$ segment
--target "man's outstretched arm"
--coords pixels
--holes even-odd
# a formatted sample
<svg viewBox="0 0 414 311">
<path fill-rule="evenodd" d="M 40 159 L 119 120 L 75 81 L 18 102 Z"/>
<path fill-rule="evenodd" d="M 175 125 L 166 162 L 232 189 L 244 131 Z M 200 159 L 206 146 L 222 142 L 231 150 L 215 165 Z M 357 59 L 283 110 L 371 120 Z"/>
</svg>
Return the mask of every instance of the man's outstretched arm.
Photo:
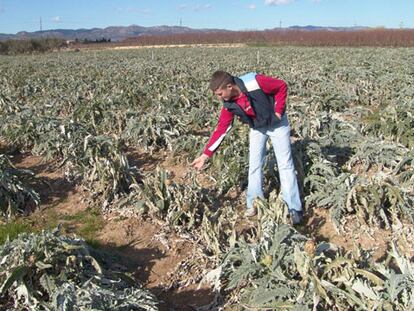
<svg viewBox="0 0 414 311">
<path fill-rule="evenodd" d="M 228 132 L 229 132 L 232 126 L 234 115 L 223 107 L 221 111 L 218 123 L 216 128 L 212 134 L 207 144 L 204 149 L 203 153 L 192 162 L 191 164 L 194 168 L 198 170 L 202 169 L 207 159 L 213 155 L 215 151 L 216 151 Z"/>
</svg>

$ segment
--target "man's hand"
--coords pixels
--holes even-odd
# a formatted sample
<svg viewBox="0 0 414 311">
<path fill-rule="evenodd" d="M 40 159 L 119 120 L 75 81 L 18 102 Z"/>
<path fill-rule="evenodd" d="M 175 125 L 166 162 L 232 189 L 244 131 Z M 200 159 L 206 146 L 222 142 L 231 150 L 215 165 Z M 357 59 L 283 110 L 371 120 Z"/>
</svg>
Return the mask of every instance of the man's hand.
<svg viewBox="0 0 414 311">
<path fill-rule="evenodd" d="M 281 120 L 282 117 L 280 113 L 277 112 L 275 113 L 278 119 Z"/>
<path fill-rule="evenodd" d="M 191 164 L 196 170 L 201 170 L 203 167 L 205 163 L 205 162 L 208 158 L 208 156 L 204 154 L 202 154 L 202 155 L 196 158 Z"/>
</svg>

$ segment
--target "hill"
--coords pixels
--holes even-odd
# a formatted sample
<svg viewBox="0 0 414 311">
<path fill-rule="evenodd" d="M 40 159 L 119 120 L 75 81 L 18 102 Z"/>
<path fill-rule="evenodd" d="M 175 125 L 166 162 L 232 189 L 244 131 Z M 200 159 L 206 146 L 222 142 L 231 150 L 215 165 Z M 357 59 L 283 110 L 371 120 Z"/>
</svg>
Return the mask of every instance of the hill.
<svg viewBox="0 0 414 311">
<path fill-rule="evenodd" d="M 129 26 L 112 26 L 104 28 L 80 29 L 72 30 L 74 29 L 56 29 L 31 32 L 22 31 L 15 34 L 0 34 L 0 40 L 17 39 L 25 39 L 51 37 L 63 38 L 67 40 L 73 40 L 77 39 L 82 40 L 86 39 L 89 40 L 94 40 L 104 38 L 112 39 L 110 41 L 121 41 L 130 37 L 135 37 L 143 35 L 166 35 L 190 33 L 203 33 L 227 31 L 222 29 L 193 29 L 188 27 L 176 26 L 168 26 L 164 25 L 160 26 L 146 27 L 135 25 L 131 25 Z"/>
<path fill-rule="evenodd" d="M 68 40 L 98 40 L 104 38 L 111 39 L 111 41 L 121 41 L 133 37 L 137 37 L 145 35 L 152 35 L 156 36 L 163 35 L 170 35 L 196 33 L 210 33 L 225 32 L 229 33 L 233 31 L 222 29 L 197 29 L 181 26 L 168 26 L 166 25 L 147 27 L 136 25 L 131 25 L 129 26 L 112 26 L 104 28 L 80 29 L 55 29 L 31 32 L 22 31 L 15 34 L 0 34 L 0 41 L 11 39 L 51 38 L 52 37 L 62 38 Z M 352 31 L 370 29 L 367 27 L 325 27 L 308 25 L 306 26 L 295 26 L 297 25 L 287 28 L 283 28 L 283 30 L 296 30 L 319 31 L 323 30 L 334 31 Z M 272 30 L 280 30 L 280 28 L 269 29 Z"/>
</svg>

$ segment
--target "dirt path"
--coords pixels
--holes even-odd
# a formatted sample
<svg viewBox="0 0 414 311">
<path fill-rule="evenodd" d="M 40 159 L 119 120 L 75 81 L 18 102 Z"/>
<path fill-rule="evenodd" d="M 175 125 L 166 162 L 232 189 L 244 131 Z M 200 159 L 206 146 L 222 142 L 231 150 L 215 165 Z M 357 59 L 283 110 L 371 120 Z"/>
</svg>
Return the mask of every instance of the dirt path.
<svg viewBox="0 0 414 311">
<path fill-rule="evenodd" d="M 131 273 L 139 280 L 162 301 L 161 310 L 192 310 L 196 306 L 208 305 L 214 296 L 209 287 L 197 288 L 199 284 L 191 284 L 191 280 L 196 276 L 191 267 L 181 270 L 182 266 L 194 253 L 196 246 L 173 233 L 169 236 L 161 235 L 159 226 L 149 220 L 131 218 L 129 219 L 109 221 L 100 233 L 98 238 L 102 248 L 114 254 L 121 269 Z M 182 286 L 177 283 L 189 280 L 190 284 Z"/>
<path fill-rule="evenodd" d="M 17 168 L 29 169 L 35 174 L 39 181 L 38 184 L 33 185 L 34 189 L 40 194 L 41 204 L 41 209 L 46 209 L 55 208 L 61 215 L 71 215 L 84 210 L 88 207 L 85 202 L 85 199 L 79 189 L 77 189 L 75 185 L 67 181 L 64 177 L 64 169 L 57 169 L 58 163 L 51 161 L 44 161 L 41 156 L 35 156 L 27 152 L 13 156 L 12 161 Z"/>
<path fill-rule="evenodd" d="M 233 43 L 229 44 L 225 43 L 209 44 L 205 43 L 197 44 L 181 44 L 147 45 L 137 45 L 132 43 L 130 44 L 98 44 L 78 45 L 74 45 L 64 50 L 70 51 L 74 51 L 85 50 L 91 51 L 114 50 L 120 50 L 143 49 L 158 49 L 181 48 L 235 48 L 246 47 L 247 45 L 243 43 Z M 58 50 L 55 52 L 59 52 Z"/>
</svg>

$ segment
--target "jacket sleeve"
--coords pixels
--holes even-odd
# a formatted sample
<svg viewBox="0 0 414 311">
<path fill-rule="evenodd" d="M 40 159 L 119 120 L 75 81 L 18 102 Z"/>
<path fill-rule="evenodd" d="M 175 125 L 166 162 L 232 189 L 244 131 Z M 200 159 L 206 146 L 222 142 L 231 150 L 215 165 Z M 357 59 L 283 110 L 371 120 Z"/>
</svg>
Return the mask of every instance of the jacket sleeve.
<svg viewBox="0 0 414 311">
<path fill-rule="evenodd" d="M 222 108 L 218 123 L 207 144 L 203 152 L 207 156 L 211 157 L 217 149 L 227 134 L 231 129 L 234 116 L 233 114 L 223 107 Z"/>
<path fill-rule="evenodd" d="M 260 87 L 265 93 L 274 95 L 275 103 L 275 111 L 281 115 L 284 113 L 286 104 L 287 92 L 288 88 L 286 82 L 280 79 L 278 79 L 259 74 L 255 77 Z"/>
</svg>

